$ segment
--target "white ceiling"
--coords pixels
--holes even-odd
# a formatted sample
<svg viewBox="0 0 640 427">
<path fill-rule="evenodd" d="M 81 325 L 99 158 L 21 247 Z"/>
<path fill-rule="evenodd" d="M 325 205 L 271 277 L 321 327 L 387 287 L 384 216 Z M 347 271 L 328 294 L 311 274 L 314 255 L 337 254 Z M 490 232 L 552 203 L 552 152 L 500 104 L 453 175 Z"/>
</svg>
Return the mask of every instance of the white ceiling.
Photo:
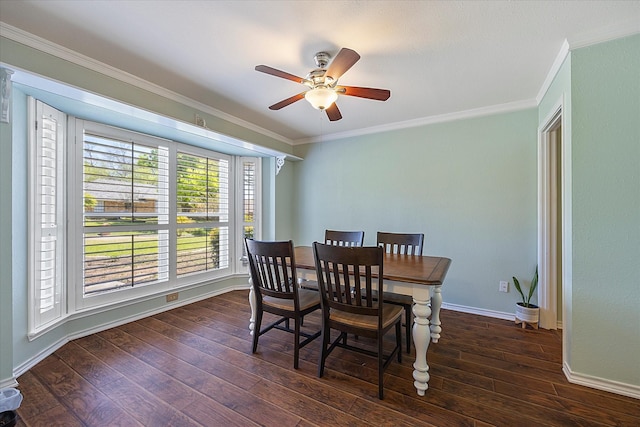
<svg viewBox="0 0 640 427">
<path fill-rule="evenodd" d="M 0 0 L 0 21 L 185 96 L 275 134 L 284 141 L 293 143 L 387 128 L 486 107 L 533 105 L 565 40 L 573 47 L 640 31 L 640 1 L 134 1 L 130 0 L 110 1 Z M 333 123 L 303 100 L 275 112 L 266 107 L 304 90 L 305 86 L 254 71 L 255 65 L 264 64 L 303 77 L 314 67 L 313 55 L 322 50 L 335 55 L 342 46 L 354 49 L 363 57 L 340 80 L 340 84 L 391 89 L 391 98 L 385 102 L 342 96 L 337 100 L 344 119 Z"/>
</svg>

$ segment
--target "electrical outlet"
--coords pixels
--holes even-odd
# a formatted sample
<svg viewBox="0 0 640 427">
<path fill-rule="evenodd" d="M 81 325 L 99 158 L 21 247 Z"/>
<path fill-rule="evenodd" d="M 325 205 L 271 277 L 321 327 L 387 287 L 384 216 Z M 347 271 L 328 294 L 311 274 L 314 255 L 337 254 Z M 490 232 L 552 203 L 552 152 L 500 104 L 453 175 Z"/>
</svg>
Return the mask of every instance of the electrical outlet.
<svg viewBox="0 0 640 427">
<path fill-rule="evenodd" d="M 166 302 L 170 302 L 178 300 L 179 293 L 177 292 L 175 293 L 167 294 L 166 297 Z"/>
<path fill-rule="evenodd" d="M 509 290 L 509 285 L 508 281 L 500 281 L 499 286 L 499 291 L 502 292 L 508 292 Z"/>
</svg>

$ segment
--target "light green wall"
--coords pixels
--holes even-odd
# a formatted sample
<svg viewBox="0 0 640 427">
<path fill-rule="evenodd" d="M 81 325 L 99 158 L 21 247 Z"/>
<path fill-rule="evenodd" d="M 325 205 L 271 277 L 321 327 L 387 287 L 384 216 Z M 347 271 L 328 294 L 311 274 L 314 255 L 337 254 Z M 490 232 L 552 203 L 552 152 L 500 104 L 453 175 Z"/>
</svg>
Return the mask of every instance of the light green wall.
<svg viewBox="0 0 640 427">
<path fill-rule="evenodd" d="M 437 124 L 335 141 L 297 146 L 295 152 L 305 160 L 294 164 L 295 228 L 296 243 L 307 244 L 323 239 L 324 229 L 364 229 L 366 244 L 375 244 L 377 231 L 404 232 L 423 232 L 425 236 L 425 254 L 445 256 L 453 260 L 443 288 L 443 300 L 448 303 L 512 314 L 517 297 L 513 287 L 508 294 L 498 292 L 499 280 L 510 280 L 514 275 L 528 283 L 536 266 L 537 242 L 536 228 L 537 112 L 536 108 L 521 111 Z"/>
<path fill-rule="evenodd" d="M 573 245 L 573 322 L 571 368 L 574 372 L 640 386 L 640 271 L 640 34 L 577 50 L 572 53 L 571 78 L 572 99 Z"/>
</svg>

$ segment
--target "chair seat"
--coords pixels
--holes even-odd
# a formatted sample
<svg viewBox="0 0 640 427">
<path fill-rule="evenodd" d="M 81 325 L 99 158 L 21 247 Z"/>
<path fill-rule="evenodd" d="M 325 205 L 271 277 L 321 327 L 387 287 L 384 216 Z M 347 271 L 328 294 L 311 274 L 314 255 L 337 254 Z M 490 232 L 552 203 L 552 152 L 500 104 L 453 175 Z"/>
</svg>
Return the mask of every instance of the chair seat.
<svg viewBox="0 0 640 427">
<path fill-rule="evenodd" d="M 298 292 L 300 310 L 304 311 L 316 305 L 320 304 L 320 297 L 318 292 L 304 289 L 300 289 Z M 286 299 L 264 296 L 263 299 L 263 304 L 279 309 L 294 311 L 294 301 L 291 299 Z"/>
<path fill-rule="evenodd" d="M 377 317 L 350 313 L 342 311 L 330 311 L 330 320 L 351 326 L 375 331 L 378 327 L 377 321 Z M 395 305 L 384 305 L 383 309 L 382 324 L 383 329 L 396 322 L 401 315 L 403 311 L 402 307 Z"/>
</svg>

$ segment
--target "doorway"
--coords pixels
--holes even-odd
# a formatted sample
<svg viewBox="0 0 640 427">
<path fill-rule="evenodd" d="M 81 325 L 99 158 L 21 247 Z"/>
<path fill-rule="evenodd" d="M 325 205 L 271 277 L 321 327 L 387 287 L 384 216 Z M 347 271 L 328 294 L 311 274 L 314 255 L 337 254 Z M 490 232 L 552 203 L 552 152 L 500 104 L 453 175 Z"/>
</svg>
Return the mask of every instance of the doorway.
<svg viewBox="0 0 640 427">
<path fill-rule="evenodd" d="M 539 234 L 538 257 L 539 275 L 538 304 L 540 308 L 540 327 L 547 329 L 557 329 L 562 327 L 563 288 L 562 284 L 563 270 L 563 194 L 564 176 L 563 159 L 562 108 L 558 107 L 541 129 L 539 136 L 539 149 L 538 153 L 539 165 Z"/>
</svg>

